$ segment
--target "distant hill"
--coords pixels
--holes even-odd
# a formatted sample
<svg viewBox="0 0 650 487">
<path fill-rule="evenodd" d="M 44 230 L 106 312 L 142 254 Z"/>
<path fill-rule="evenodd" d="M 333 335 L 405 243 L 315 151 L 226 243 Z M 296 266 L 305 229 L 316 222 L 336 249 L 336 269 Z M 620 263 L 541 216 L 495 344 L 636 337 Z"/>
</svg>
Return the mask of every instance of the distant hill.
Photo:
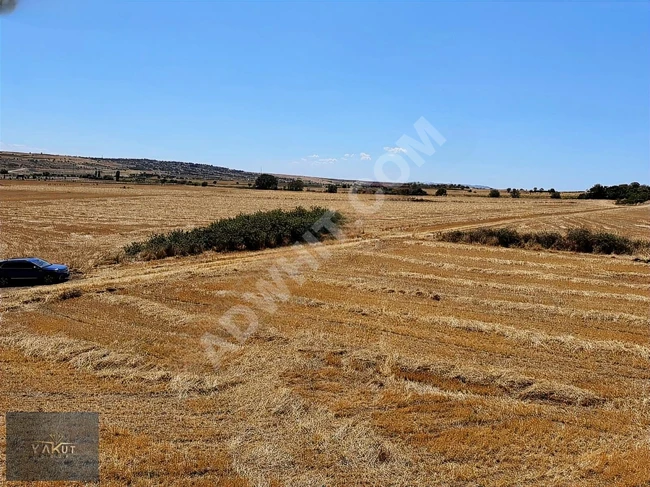
<svg viewBox="0 0 650 487">
<path fill-rule="evenodd" d="M 54 175 L 80 176 L 86 174 L 92 174 L 98 170 L 106 174 L 111 174 L 118 170 L 125 176 L 140 173 L 153 173 L 161 176 L 206 179 L 254 180 L 257 174 L 250 172 L 210 165 L 175 161 L 161 161 L 149 159 L 107 158 L 72 156 L 47 154 L 8 152 L 2 151 L 0 155 L 0 169 L 6 169 L 11 172 L 18 171 L 32 173 L 42 173 L 46 171 Z"/>
<path fill-rule="evenodd" d="M 118 158 L 107 158 L 18 152 L 0 151 L 0 170 L 7 170 L 10 175 L 25 177 L 47 173 L 53 177 L 87 177 L 99 171 L 104 176 L 113 176 L 118 169 L 123 177 L 134 177 L 141 175 L 148 177 L 192 179 L 199 180 L 220 180 L 253 181 L 260 173 L 245 171 L 207 164 L 175 161 L 165 161 L 150 159 Z M 294 175 L 276 174 L 282 183 L 297 178 L 316 184 L 333 183 L 351 184 L 357 181 L 351 180 Z M 487 188 L 486 186 L 470 185 L 458 185 L 470 188 Z M 376 182 L 367 181 L 361 185 L 376 185 Z M 427 187 L 436 186 L 436 183 L 428 183 Z"/>
</svg>

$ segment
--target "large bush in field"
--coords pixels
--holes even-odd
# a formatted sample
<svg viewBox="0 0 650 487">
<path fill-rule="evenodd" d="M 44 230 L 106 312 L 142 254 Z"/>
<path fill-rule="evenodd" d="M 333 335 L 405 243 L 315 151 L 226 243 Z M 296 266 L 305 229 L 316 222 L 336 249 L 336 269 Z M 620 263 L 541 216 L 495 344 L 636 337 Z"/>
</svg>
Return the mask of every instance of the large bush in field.
<svg viewBox="0 0 650 487">
<path fill-rule="evenodd" d="M 178 230 L 163 234 L 155 234 L 146 241 L 132 243 L 124 248 L 125 254 L 149 260 L 179 255 L 197 254 L 210 250 L 215 251 L 256 250 L 292 244 L 303 240 L 303 235 L 309 230 L 317 239 L 322 239 L 329 233 L 326 227 L 312 228 L 322 217 L 334 224 L 341 224 L 343 220 L 342 214 L 319 207 L 313 207 L 309 209 L 299 207 L 291 211 L 275 210 L 244 215 L 219 220 L 206 227 L 200 227 L 188 231 Z"/>
<path fill-rule="evenodd" d="M 254 185 L 254 189 L 271 190 L 277 190 L 278 186 L 278 178 L 270 174 L 260 174 L 256 179 Z"/>
<path fill-rule="evenodd" d="M 300 179 L 290 181 L 285 188 L 290 191 L 303 191 L 304 187 L 304 182 Z"/>
<path fill-rule="evenodd" d="M 606 186 L 599 184 L 594 185 L 584 193 L 578 196 L 581 199 L 602 199 L 615 200 L 619 204 L 635 204 L 644 202 L 650 200 L 650 186 L 641 184 L 636 182 L 628 184 L 623 184 L 611 186 Z"/>
<path fill-rule="evenodd" d="M 583 228 L 570 229 L 565 235 L 555 232 L 533 232 L 521 233 L 513 229 L 505 228 L 478 228 L 476 229 L 451 231 L 440 235 L 440 240 L 457 243 L 475 243 L 506 247 L 531 248 L 540 248 L 588 253 L 611 254 L 631 254 L 636 252 L 647 251 L 650 247 L 650 242 L 642 240 L 632 240 L 628 238 L 607 232 L 596 232 Z"/>
</svg>

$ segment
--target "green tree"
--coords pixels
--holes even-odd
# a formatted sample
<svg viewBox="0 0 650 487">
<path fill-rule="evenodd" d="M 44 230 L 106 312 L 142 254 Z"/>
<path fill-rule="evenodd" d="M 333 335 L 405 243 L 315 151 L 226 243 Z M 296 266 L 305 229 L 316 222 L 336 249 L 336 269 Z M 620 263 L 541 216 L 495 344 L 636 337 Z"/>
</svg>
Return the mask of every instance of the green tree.
<svg viewBox="0 0 650 487">
<path fill-rule="evenodd" d="M 338 189 L 338 187 L 334 184 L 328 184 L 325 189 L 325 192 L 328 193 L 337 193 Z"/>
<path fill-rule="evenodd" d="M 277 190 L 278 186 L 278 178 L 270 174 L 260 174 L 256 179 L 254 185 L 254 189 L 271 190 Z"/>
<path fill-rule="evenodd" d="M 444 188 L 440 188 L 436 190 L 435 196 L 447 196 L 447 190 Z"/>
<path fill-rule="evenodd" d="M 492 198 L 499 198 L 500 196 L 500 191 L 496 189 L 491 189 L 488 196 Z"/>
<path fill-rule="evenodd" d="M 514 198 L 520 198 L 521 195 L 520 190 L 516 189 L 512 189 L 510 193 L 511 197 Z"/>
<path fill-rule="evenodd" d="M 287 185 L 287 190 L 292 191 L 303 191 L 304 187 L 304 182 L 300 179 L 290 181 Z"/>
<path fill-rule="evenodd" d="M 115 180 L 119 182 L 121 174 L 119 170 L 117 170 L 115 174 Z"/>
<path fill-rule="evenodd" d="M 561 198 L 561 194 L 559 192 L 555 191 L 554 191 L 550 193 L 550 198 L 555 199 L 559 199 Z"/>
</svg>

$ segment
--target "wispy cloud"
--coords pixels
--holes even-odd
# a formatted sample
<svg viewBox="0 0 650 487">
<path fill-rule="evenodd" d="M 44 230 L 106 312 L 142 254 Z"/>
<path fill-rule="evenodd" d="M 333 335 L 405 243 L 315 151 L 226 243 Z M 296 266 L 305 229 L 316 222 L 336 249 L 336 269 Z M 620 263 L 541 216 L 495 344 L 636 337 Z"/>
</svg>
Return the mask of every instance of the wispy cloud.
<svg viewBox="0 0 650 487">
<path fill-rule="evenodd" d="M 314 162 L 317 164 L 332 164 L 337 162 L 339 160 L 336 158 L 320 158 L 316 161 Z"/>
<path fill-rule="evenodd" d="M 360 158 L 362 161 L 367 160 L 371 160 L 371 155 L 367 153 L 363 152 L 360 153 Z"/>
<path fill-rule="evenodd" d="M 22 144 L 15 144 L 7 143 L 0 141 L 0 150 L 4 151 L 15 152 L 43 152 L 43 149 L 29 146 Z"/>
<path fill-rule="evenodd" d="M 406 153 L 407 152 L 406 149 L 399 147 L 389 147 L 387 146 L 383 149 L 387 152 L 394 154 L 402 153 Z"/>
<path fill-rule="evenodd" d="M 308 157 L 308 158 L 313 159 L 318 159 L 319 157 L 319 155 L 317 154 L 313 154 L 309 156 Z"/>
</svg>

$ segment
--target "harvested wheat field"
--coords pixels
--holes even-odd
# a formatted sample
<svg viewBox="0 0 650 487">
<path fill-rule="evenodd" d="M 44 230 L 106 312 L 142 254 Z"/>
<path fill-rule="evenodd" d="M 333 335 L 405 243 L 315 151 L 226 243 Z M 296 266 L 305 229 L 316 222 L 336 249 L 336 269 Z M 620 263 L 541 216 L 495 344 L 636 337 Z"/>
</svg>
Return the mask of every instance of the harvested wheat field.
<svg viewBox="0 0 650 487">
<path fill-rule="evenodd" d="M 2 181 L 0 188 L 1 256 L 34 255 L 73 266 L 74 278 L 60 285 L 3 289 L 0 304 L 0 411 L 95 411 L 101 413 L 101 485 L 283 486 L 416 485 L 469 486 L 637 486 L 650 485 L 650 267 L 630 257 L 445 243 L 435 238 L 438 231 L 488 226 L 557 230 L 578 226 L 615 232 L 633 238 L 647 238 L 650 219 L 647 205 L 627 207 L 600 200 L 494 199 L 456 195 L 417 201 L 389 196 L 374 211 L 375 197 L 242 189 Z M 146 262 L 125 260 L 120 248 L 155 231 L 197 227 L 223 217 L 273 208 L 293 208 L 299 205 L 330 207 L 348 218 L 342 234 L 321 245 L 181 257 Z M 235 306 L 248 306 L 258 320 L 247 339 L 237 342 L 220 319 Z M 219 367 L 214 367 L 215 351 L 210 342 L 232 343 L 218 349 Z M 251 316 L 235 322 L 243 329 L 251 323 Z M 4 478 L 4 457 L 0 457 L 0 478 Z M 300 273 L 285 272 L 291 262 Z"/>
</svg>

